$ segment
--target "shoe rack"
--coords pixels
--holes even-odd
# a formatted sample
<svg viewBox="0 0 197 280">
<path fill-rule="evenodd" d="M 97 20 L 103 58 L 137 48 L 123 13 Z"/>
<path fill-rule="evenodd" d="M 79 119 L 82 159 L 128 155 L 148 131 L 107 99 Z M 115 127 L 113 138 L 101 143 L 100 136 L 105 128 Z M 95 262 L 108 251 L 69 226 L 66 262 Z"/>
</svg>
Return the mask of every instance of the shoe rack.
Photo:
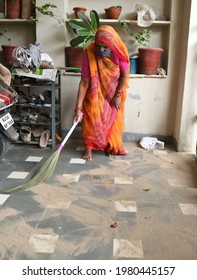
<svg viewBox="0 0 197 280">
<path fill-rule="evenodd" d="M 47 146 L 51 146 L 52 149 L 55 149 L 57 142 L 57 132 L 61 132 L 61 75 L 60 70 L 57 70 L 55 81 L 50 80 L 46 79 L 38 79 L 30 77 L 13 75 L 13 78 L 11 86 L 17 91 L 19 96 L 18 101 L 11 109 L 11 114 L 14 120 L 14 126 L 19 134 L 19 139 L 13 143 L 33 144 L 38 145 L 41 147 Z M 30 131 L 31 135 L 27 135 L 27 137 L 23 137 L 24 127 L 28 127 L 27 131 Z M 47 141 L 46 145 L 40 142 L 42 137 L 42 140 L 46 134 L 50 136 L 44 140 Z M 34 131 L 37 131 L 40 130 L 40 135 L 35 135 L 38 137 L 35 137 Z M 49 98 L 49 94 L 47 95 L 47 99 L 44 98 L 46 92 L 50 93 L 50 100 Z M 50 135 L 47 132 L 50 131 Z"/>
</svg>

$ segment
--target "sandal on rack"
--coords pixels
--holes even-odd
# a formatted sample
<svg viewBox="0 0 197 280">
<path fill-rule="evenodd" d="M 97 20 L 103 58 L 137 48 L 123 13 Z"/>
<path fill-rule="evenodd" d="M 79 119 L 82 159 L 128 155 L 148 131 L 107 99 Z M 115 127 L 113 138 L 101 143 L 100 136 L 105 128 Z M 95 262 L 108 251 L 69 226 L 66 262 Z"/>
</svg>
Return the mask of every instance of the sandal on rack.
<svg viewBox="0 0 197 280">
<path fill-rule="evenodd" d="M 49 138 L 50 138 L 50 130 L 46 130 L 42 132 L 40 138 L 39 145 L 41 148 L 45 148 L 47 146 Z"/>
<path fill-rule="evenodd" d="M 31 128 L 27 126 L 22 126 L 20 129 L 20 136 L 23 142 L 25 143 L 29 143 L 31 140 Z"/>
</svg>

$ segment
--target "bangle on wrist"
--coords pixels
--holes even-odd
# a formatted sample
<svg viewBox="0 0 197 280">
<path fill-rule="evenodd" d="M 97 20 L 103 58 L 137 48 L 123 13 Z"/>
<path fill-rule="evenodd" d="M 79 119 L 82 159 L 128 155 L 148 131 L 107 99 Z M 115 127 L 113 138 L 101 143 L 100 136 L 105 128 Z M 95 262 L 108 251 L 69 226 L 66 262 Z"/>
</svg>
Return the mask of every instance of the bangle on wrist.
<svg viewBox="0 0 197 280">
<path fill-rule="evenodd" d="M 120 97 L 122 92 L 122 90 L 116 90 L 115 95 L 116 96 Z"/>
<path fill-rule="evenodd" d="M 82 113 L 83 111 L 84 110 L 80 107 L 77 107 L 75 110 L 75 112 L 78 112 L 80 110 Z"/>
</svg>

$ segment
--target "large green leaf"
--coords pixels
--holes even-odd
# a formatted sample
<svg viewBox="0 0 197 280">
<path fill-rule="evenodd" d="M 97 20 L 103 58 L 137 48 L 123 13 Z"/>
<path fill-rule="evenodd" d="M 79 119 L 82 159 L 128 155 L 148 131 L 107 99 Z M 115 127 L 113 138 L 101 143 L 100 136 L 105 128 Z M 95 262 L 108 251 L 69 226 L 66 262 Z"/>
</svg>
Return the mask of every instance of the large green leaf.
<svg viewBox="0 0 197 280">
<path fill-rule="evenodd" d="M 91 29 L 92 29 L 91 21 L 89 20 L 85 14 L 78 12 L 78 16 L 82 21 L 84 23 Z"/>
<path fill-rule="evenodd" d="M 75 38 L 74 38 L 70 41 L 70 45 L 73 46 L 77 46 L 83 43 L 86 37 L 84 36 L 79 36 Z"/>
<path fill-rule="evenodd" d="M 91 10 L 90 13 L 90 15 L 92 27 L 96 34 L 96 32 L 99 26 L 99 19 L 98 14 L 95 10 Z"/>
<path fill-rule="evenodd" d="M 79 28 L 81 29 L 77 29 L 76 32 L 78 35 L 85 36 L 90 36 L 94 35 L 94 33 L 86 28 Z"/>
<path fill-rule="evenodd" d="M 73 29 L 77 29 L 82 27 L 83 28 L 89 28 L 89 26 L 88 26 L 82 22 L 81 21 L 71 20 L 70 19 L 69 24 Z"/>
<path fill-rule="evenodd" d="M 96 33 L 99 26 L 99 18 L 97 13 L 95 10 L 91 10 L 90 13 L 90 20 L 85 14 L 78 12 L 79 20 L 70 20 L 69 23 L 70 27 L 73 28 L 73 29 L 78 36 L 70 41 L 71 46 L 76 46 L 82 43 L 82 45 L 84 49 L 94 40 L 95 36 Z"/>
<path fill-rule="evenodd" d="M 93 42 L 95 37 L 93 36 L 89 37 L 88 39 L 87 36 L 83 43 L 82 47 L 84 48 L 82 49 L 85 49 L 89 46 L 91 42 Z"/>
</svg>

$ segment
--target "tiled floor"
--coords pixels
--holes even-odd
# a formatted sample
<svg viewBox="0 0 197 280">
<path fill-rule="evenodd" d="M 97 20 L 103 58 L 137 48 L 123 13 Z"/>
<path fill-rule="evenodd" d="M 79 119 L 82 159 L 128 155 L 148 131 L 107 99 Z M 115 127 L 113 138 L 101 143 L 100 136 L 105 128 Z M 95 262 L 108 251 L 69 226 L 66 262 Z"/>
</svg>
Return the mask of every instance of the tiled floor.
<svg viewBox="0 0 197 280">
<path fill-rule="evenodd" d="M 0 161 L 0 259 L 34 259 L 75 260 L 79 259 L 104 260 L 122 259 L 153 260 L 172 259 L 197 260 L 197 165 L 193 155 L 175 152 L 172 148 L 167 146 L 162 150 L 156 149 L 148 151 L 134 143 L 124 143 L 125 148 L 129 151 L 128 156 L 108 157 L 102 152 L 94 152 L 93 162 L 85 162 L 80 159 L 82 147 L 81 141 L 70 141 L 64 148 L 59 157 L 54 173 L 49 179 L 38 185 L 27 190 L 7 195 L 6 191 L 28 180 L 39 166 L 43 165 L 46 159 L 53 153 L 50 148 L 42 149 L 38 147 L 27 145 L 12 145 L 5 158 Z"/>
</svg>

